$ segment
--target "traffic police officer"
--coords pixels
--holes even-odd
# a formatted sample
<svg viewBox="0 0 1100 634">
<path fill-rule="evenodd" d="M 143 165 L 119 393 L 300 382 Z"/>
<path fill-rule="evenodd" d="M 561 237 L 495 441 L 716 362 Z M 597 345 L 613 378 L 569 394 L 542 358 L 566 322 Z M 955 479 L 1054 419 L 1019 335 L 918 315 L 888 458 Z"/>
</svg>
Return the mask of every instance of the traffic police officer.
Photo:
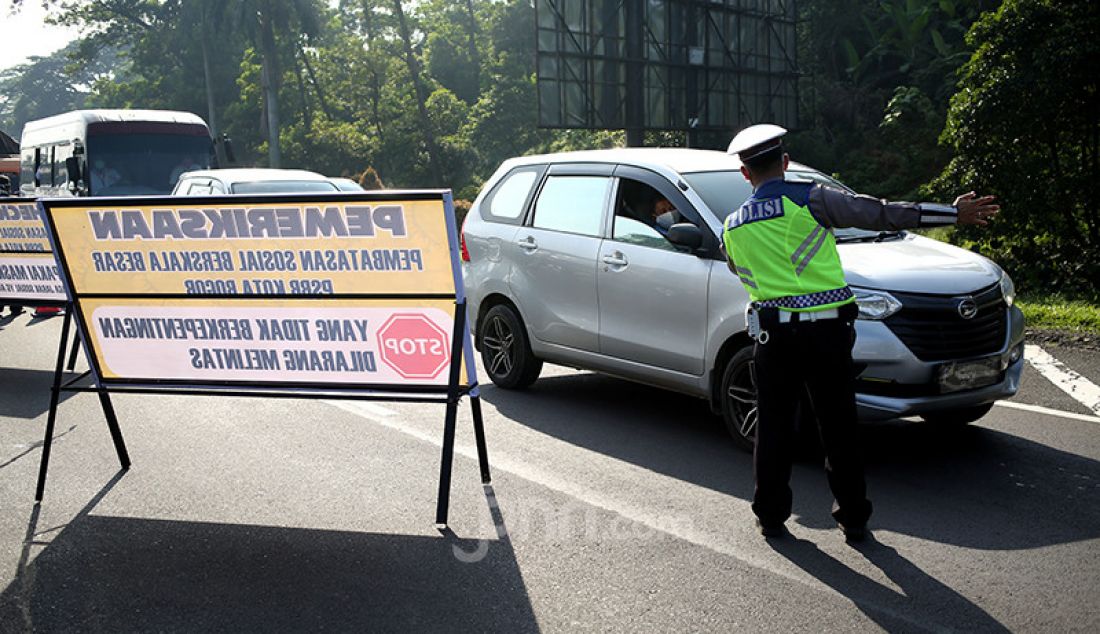
<svg viewBox="0 0 1100 634">
<path fill-rule="evenodd" d="M 790 162 L 781 142 L 786 130 L 773 124 L 749 126 L 734 137 L 727 152 L 741 158 L 743 176 L 753 184 L 753 195 L 725 220 L 723 239 L 731 270 L 738 276 L 750 296 L 749 333 L 756 341 L 754 352 L 758 415 L 754 461 L 755 489 L 752 507 L 763 536 L 783 536 L 784 523 L 791 513 L 792 495 L 789 485 L 796 411 L 801 394 L 808 393 L 826 456 L 826 476 L 835 499 L 832 515 L 849 541 L 863 540 L 871 512 L 856 435 L 855 376 L 851 352 L 855 337 L 854 324 L 858 311 L 853 293 L 846 282 L 831 229 L 843 227 L 890 230 L 959 223 L 983 225 L 1000 210 L 991 196 L 978 197 L 972 192 L 958 197 L 953 205 L 889 202 L 817 184 L 784 181 L 784 173 Z"/>
</svg>

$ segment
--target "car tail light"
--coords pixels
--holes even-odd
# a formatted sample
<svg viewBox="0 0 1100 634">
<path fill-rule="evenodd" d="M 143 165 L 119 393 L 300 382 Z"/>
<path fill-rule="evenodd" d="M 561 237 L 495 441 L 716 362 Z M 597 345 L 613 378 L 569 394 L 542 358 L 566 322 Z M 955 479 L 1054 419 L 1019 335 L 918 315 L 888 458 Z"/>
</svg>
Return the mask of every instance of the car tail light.
<svg viewBox="0 0 1100 634">
<path fill-rule="evenodd" d="M 462 262 L 470 262 L 471 260 L 465 241 L 464 230 L 466 222 L 466 219 L 464 218 L 460 232 L 460 254 Z"/>
</svg>

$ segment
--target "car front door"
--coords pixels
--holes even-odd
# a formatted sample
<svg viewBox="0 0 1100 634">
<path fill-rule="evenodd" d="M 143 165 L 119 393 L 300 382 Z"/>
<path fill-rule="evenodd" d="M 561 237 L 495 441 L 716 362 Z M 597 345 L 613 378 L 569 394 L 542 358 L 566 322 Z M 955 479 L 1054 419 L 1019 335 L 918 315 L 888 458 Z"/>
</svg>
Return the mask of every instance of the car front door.
<svg viewBox="0 0 1100 634">
<path fill-rule="evenodd" d="M 514 235 L 514 249 L 517 264 L 510 286 L 531 334 L 537 341 L 593 352 L 598 350 L 598 315 L 596 291 L 597 258 L 606 221 L 604 212 L 609 202 L 612 181 L 610 165 L 552 165 L 535 200 L 527 223 Z"/>
<path fill-rule="evenodd" d="M 600 245 L 597 274 L 597 285 L 599 300 L 599 347 L 604 355 L 698 376 L 703 374 L 707 330 L 708 286 L 717 244 L 694 209 L 672 183 L 654 172 L 620 165 L 614 172 L 617 178 L 615 209 L 607 239 Z M 664 198 L 676 208 L 678 221 L 692 223 L 704 230 L 704 245 L 698 253 L 673 245 L 655 225 L 650 214 L 655 197 Z"/>
</svg>

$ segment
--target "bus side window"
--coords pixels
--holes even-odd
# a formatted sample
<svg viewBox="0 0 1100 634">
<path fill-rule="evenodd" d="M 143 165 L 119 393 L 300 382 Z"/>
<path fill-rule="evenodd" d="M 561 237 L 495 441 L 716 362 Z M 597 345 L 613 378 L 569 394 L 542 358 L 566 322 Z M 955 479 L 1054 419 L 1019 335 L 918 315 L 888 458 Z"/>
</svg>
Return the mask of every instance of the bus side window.
<svg viewBox="0 0 1100 634">
<path fill-rule="evenodd" d="M 54 161 L 54 182 L 55 186 L 66 186 L 68 182 L 68 173 L 65 159 L 71 155 L 71 145 L 59 146 L 54 148 L 53 163 Z"/>
<path fill-rule="evenodd" d="M 27 149 L 21 153 L 21 172 L 20 177 L 21 187 L 21 191 L 32 189 L 35 185 L 35 166 L 34 162 L 36 154 L 33 150 Z"/>
<path fill-rule="evenodd" d="M 44 164 L 43 166 L 44 159 L 43 155 L 47 153 L 43 151 L 43 148 L 35 148 L 34 170 L 34 186 L 39 187 L 43 184 Z"/>
</svg>

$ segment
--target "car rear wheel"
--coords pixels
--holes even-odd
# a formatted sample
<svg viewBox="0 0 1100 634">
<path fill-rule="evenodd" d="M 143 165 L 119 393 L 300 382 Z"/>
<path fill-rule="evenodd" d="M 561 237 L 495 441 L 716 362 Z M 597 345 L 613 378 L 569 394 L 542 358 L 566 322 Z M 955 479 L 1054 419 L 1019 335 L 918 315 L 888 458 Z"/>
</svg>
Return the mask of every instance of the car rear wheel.
<svg viewBox="0 0 1100 634">
<path fill-rule="evenodd" d="M 501 304 L 490 309 L 485 316 L 479 330 L 480 347 L 483 363 L 488 376 L 495 385 L 507 389 L 521 389 L 530 386 L 539 376 L 543 363 L 531 351 L 525 328 L 519 317 L 511 307 Z"/>
<path fill-rule="evenodd" d="M 756 427 L 758 419 L 757 404 L 757 393 L 752 346 L 746 346 L 733 355 L 724 370 L 720 387 L 721 392 L 721 410 L 724 422 L 731 437 L 738 447 L 751 452 L 755 444 Z"/>
<path fill-rule="evenodd" d="M 925 422 L 938 425 L 946 425 L 959 426 L 968 424 L 976 421 L 985 416 L 991 409 L 994 404 L 990 403 L 978 406 L 941 411 L 922 414 L 921 417 Z"/>
</svg>

